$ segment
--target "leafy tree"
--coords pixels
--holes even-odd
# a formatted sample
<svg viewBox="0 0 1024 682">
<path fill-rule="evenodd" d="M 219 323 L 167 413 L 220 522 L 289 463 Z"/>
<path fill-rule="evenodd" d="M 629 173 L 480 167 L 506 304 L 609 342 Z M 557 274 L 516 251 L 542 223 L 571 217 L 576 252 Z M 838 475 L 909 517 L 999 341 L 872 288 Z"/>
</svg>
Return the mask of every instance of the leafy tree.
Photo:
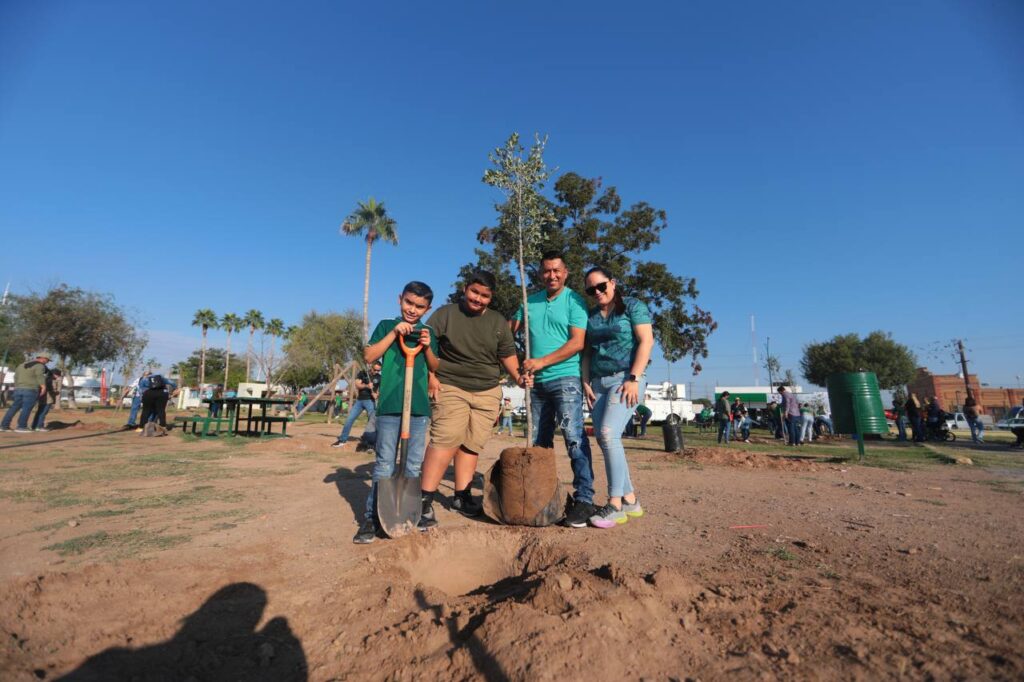
<svg viewBox="0 0 1024 682">
<path fill-rule="evenodd" d="M 491 231 L 489 235 L 507 247 L 502 269 L 506 269 L 509 256 L 513 256 L 518 267 L 520 293 L 519 302 L 523 310 L 522 336 L 526 357 L 530 357 L 529 316 L 527 301 L 526 259 L 537 256 L 536 248 L 541 239 L 543 226 L 554 219 L 549 204 L 540 193 L 550 174 L 542 157 L 547 139 L 541 140 L 538 135 L 528 154 L 520 143 L 518 133 L 513 133 L 502 147 L 496 148 L 489 156 L 492 166 L 483 174 L 483 182 L 500 190 L 506 201 L 497 207 L 500 215 L 498 226 Z M 526 434 L 532 433 L 532 415 L 530 391 L 525 394 L 526 406 Z"/>
<path fill-rule="evenodd" d="M 241 330 L 245 323 L 244 319 L 233 313 L 226 313 L 221 318 L 219 325 L 226 333 L 226 359 L 224 381 L 224 389 L 228 390 L 228 374 L 230 365 L 231 351 L 231 335 Z"/>
<path fill-rule="evenodd" d="M 207 338 L 207 333 L 209 328 L 217 328 L 218 322 L 217 315 L 210 309 L 201 309 L 196 312 L 192 321 L 192 326 L 200 326 L 202 333 L 202 338 L 201 359 L 199 375 L 199 385 L 205 383 L 205 358 Z"/>
<path fill-rule="evenodd" d="M 229 383 L 225 383 L 225 390 L 229 384 L 236 385 L 245 380 L 241 359 L 236 355 L 229 355 L 224 349 L 210 348 L 206 351 L 204 359 L 202 350 L 196 350 L 186 359 L 177 363 L 171 367 L 171 376 L 178 376 L 183 386 L 201 384 L 200 375 L 205 361 L 205 369 L 213 376 L 221 376 L 227 367 L 234 366 L 227 374 Z"/>
<path fill-rule="evenodd" d="M 41 295 L 18 297 L 18 345 L 27 348 L 46 348 L 54 353 L 66 381 L 70 381 L 69 367 L 86 366 L 119 359 L 138 338 L 135 325 L 129 318 L 128 313 L 116 304 L 111 296 L 87 291 L 62 284 Z M 70 403 L 74 404 L 73 390 Z"/>
<path fill-rule="evenodd" d="M 357 207 L 345 220 L 340 227 L 340 233 L 347 236 L 357 236 L 365 238 L 366 246 L 363 309 L 363 329 L 364 343 L 368 341 L 369 335 L 368 305 L 369 297 L 371 254 L 373 243 L 379 239 L 394 245 L 398 245 L 397 223 L 387 213 L 383 202 L 378 202 L 371 196 L 366 203 L 357 202 Z"/>
<path fill-rule="evenodd" d="M 345 365 L 354 360 L 361 360 L 363 347 L 362 324 L 361 319 L 355 311 L 349 311 L 343 314 L 311 311 L 304 316 L 301 324 L 292 329 L 283 348 L 285 357 L 278 379 L 283 384 L 298 389 L 322 383 L 332 378 L 334 364 Z"/>
<path fill-rule="evenodd" d="M 269 352 L 261 352 L 260 358 L 260 362 L 263 368 L 263 372 L 268 388 L 272 385 L 272 378 L 280 364 L 276 356 L 276 339 L 284 337 L 286 329 L 283 321 L 277 318 L 273 318 L 264 327 L 264 335 L 268 335 L 272 338 Z M 261 341 L 261 349 L 264 348 Z"/>
<path fill-rule="evenodd" d="M 905 346 L 894 341 L 889 333 L 876 331 L 861 339 L 856 333 L 838 335 L 829 341 L 809 344 L 804 348 L 804 354 L 800 363 L 803 374 L 814 384 L 824 386 L 827 378 L 831 373 L 868 371 L 876 374 L 881 389 L 891 389 L 907 383 L 913 379 L 917 362 L 915 355 Z"/>
<path fill-rule="evenodd" d="M 265 323 L 262 313 L 256 309 L 252 309 L 247 312 L 243 318 L 244 324 L 249 327 L 249 335 L 246 359 L 246 382 L 250 381 L 251 374 L 252 344 L 255 331 L 262 328 Z"/>
<path fill-rule="evenodd" d="M 586 178 L 568 171 L 554 183 L 554 197 L 549 203 L 554 220 L 539 224 L 540 237 L 536 251 L 556 250 L 562 253 L 570 272 L 568 286 L 582 292 L 585 271 L 595 264 L 607 268 L 621 284 L 625 293 L 643 300 L 651 309 L 654 334 L 666 358 L 671 362 L 689 356 L 695 374 L 701 370 L 701 360 L 708 356 L 707 337 L 718 327 L 710 313 L 697 305 L 698 290 L 695 279 L 674 274 L 662 263 L 644 260 L 639 257 L 660 243 L 661 233 L 668 227 L 666 213 L 642 201 L 624 208 L 615 187 L 604 188 L 601 178 Z M 477 262 L 463 267 L 459 272 L 461 282 L 472 269 L 479 267 L 494 272 L 499 281 L 492 307 L 510 317 L 520 305 L 519 297 L 512 294 L 509 287 L 514 281 L 508 269 L 508 263 L 515 260 L 518 250 L 506 227 L 515 223 L 513 208 L 507 202 L 498 206 L 498 225 L 481 229 L 477 237 L 483 247 L 476 250 Z M 540 287 L 539 264 L 535 258 L 525 264 L 526 276 L 534 286 Z"/>
</svg>

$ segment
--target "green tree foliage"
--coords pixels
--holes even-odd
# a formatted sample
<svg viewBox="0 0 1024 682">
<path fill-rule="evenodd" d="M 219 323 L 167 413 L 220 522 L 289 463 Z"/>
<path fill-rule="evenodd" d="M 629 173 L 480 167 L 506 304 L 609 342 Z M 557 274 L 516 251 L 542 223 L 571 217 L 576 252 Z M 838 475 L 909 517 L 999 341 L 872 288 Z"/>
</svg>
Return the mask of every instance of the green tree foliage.
<svg viewBox="0 0 1024 682">
<path fill-rule="evenodd" d="M 371 196 L 366 203 L 357 202 L 357 207 L 340 226 L 340 234 L 365 238 L 366 245 L 363 308 L 363 321 L 364 343 L 369 337 L 368 303 L 369 299 L 371 255 L 373 244 L 378 240 L 398 245 L 397 222 L 389 216 L 383 202 L 378 202 Z"/>
<path fill-rule="evenodd" d="M 111 296 L 87 291 L 62 284 L 41 295 L 17 297 L 17 346 L 27 349 L 48 349 L 54 353 L 62 368 L 86 366 L 120 359 L 138 345 L 140 336 L 127 312 L 116 304 Z"/>
<path fill-rule="evenodd" d="M 221 318 L 219 322 L 220 328 L 226 332 L 226 349 L 228 362 L 225 367 L 224 382 L 225 387 L 228 385 L 229 369 L 231 353 L 231 336 L 242 329 L 245 323 L 244 319 L 233 313 L 225 313 Z"/>
<path fill-rule="evenodd" d="M 203 354 L 201 349 L 197 349 L 186 359 L 177 363 L 171 373 L 180 376 L 183 386 L 196 386 L 200 384 L 199 378 L 203 362 Z M 224 375 L 226 359 L 228 355 L 224 349 L 214 348 L 207 348 L 205 355 L 205 368 L 212 384 L 220 381 Z M 246 380 L 244 366 L 241 362 L 241 358 L 234 354 L 230 354 L 230 368 L 228 372 L 228 381 L 224 388 L 229 391 L 229 387 L 237 388 L 238 384 Z"/>
<path fill-rule="evenodd" d="M 856 333 L 838 335 L 829 341 L 808 344 L 804 349 L 804 355 L 800 362 L 802 373 L 813 384 L 824 386 L 827 378 L 831 373 L 864 371 L 875 372 L 881 389 L 892 389 L 913 380 L 917 363 L 915 355 L 905 346 L 894 341 L 889 333 L 876 331 L 861 339 Z"/>
<path fill-rule="evenodd" d="M 361 317 L 354 310 L 343 313 L 319 313 L 313 310 L 304 316 L 300 325 L 293 327 L 287 335 L 283 351 L 285 356 L 283 364 L 277 377 L 279 382 L 296 390 L 328 381 L 333 375 L 333 365 L 338 364 L 343 366 L 354 360 L 361 360 L 364 343 Z"/>
<path fill-rule="evenodd" d="M 249 328 L 249 334 L 246 358 L 246 382 L 251 376 L 251 364 L 253 357 L 253 352 L 252 348 L 255 331 L 262 329 L 265 322 L 263 315 L 259 310 L 252 309 L 247 312 L 243 318 L 243 324 Z"/>
<path fill-rule="evenodd" d="M 582 293 L 584 274 L 593 265 L 605 266 L 620 283 L 625 294 L 645 301 L 652 311 L 655 336 L 666 358 L 673 362 L 689 355 L 695 373 L 701 370 L 700 360 L 707 357 L 707 337 L 718 327 L 710 313 L 695 304 L 699 293 L 695 279 L 674 274 L 662 263 L 640 258 L 660 242 L 661 234 L 668 226 L 666 213 L 642 201 L 624 208 L 615 187 L 604 188 L 601 178 L 587 178 L 569 171 L 555 181 L 553 200 L 544 199 L 553 218 L 537 225 L 538 235 L 531 260 L 526 263 L 526 276 L 533 287 L 541 287 L 537 254 L 549 250 L 561 251 L 570 270 L 568 286 Z M 510 200 L 497 205 L 498 225 L 481 229 L 477 237 L 482 247 L 475 251 L 477 261 L 463 267 L 459 272 L 460 282 L 477 267 L 492 271 L 499 280 L 492 307 L 510 317 L 521 303 L 509 265 L 517 258 L 517 245 L 513 242 L 514 230 L 507 229 L 515 220 Z M 451 300 L 458 300 L 458 290 Z"/>
<path fill-rule="evenodd" d="M 218 316 L 210 309 L 202 309 L 197 310 L 192 321 L 192 326 L 200 326 L 202 334 L 201 361 L 200 368 L 199 383 L 205 383 L 205 356 L 208 330 L 212 328 L 216 329 L 218 325 Z"/>
</svg>

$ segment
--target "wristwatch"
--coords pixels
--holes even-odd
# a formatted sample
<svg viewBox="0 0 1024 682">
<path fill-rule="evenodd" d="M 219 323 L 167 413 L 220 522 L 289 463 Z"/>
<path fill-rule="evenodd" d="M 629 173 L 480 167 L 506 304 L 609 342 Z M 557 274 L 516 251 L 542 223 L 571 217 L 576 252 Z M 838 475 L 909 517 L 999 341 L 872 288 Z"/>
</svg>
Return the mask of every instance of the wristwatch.
<svg viewBox="0 0 1024 682">
<path fill-rule="evenodd" d="M 639 380 L 635 374 L 628 374 L 625 379 L 625 381 L 629 381 L 636 382 Z"/>
</svg>

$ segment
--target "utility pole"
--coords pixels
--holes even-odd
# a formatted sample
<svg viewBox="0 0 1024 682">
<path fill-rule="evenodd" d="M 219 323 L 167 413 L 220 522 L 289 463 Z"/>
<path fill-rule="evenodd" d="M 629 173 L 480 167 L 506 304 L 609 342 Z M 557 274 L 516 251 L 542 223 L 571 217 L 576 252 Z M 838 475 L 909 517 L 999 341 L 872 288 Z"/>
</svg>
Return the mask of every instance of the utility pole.
<svg viewBox="0 0 1024 682">
<path fill-rule="evenodd" d="M 751 339 L 753 359 L 753 367 L 755 386 L 759 386 L 760 376 L 758 362 L 756 343 L 755 318 L 752 314 L 750 318 L 751 326 Z"/>
<path fill-rule="evenodd" d="M 958 339 L 957 344 L 966 392 L 967 398 L 974 398 L 972 390 L 969 382 L 967 364 L 963 342 Z"/>
</svg>

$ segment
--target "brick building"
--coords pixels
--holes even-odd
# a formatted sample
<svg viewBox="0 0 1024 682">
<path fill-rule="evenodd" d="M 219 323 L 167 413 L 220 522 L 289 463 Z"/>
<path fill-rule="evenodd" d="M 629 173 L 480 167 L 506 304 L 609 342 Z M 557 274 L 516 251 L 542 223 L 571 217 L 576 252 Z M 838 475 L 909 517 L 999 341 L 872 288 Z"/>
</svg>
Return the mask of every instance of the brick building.
<svg viewBox="0 0 1024 682">
<path fill-rule="evenodd" d="M 928 397 L 937 396 L 942 408 L 947 411 L 957 411 L 961 409 L 966 398 L 966 391 L 964 382 L 960 375 L 935 375 L 923 367 L 918 368 L 914 380 L 908 384 L 908 391 L 915 393 L 922 402 Z M 1024 398 L 1024 390 L 1009 388 L 995 388 L 981 385 L 976 375 L 968 374 L 968 381 L 983 414 L 991 415 L 995 419 L 1001 419 L 1011 407 L 1021 405 Z"/>
</svg>

